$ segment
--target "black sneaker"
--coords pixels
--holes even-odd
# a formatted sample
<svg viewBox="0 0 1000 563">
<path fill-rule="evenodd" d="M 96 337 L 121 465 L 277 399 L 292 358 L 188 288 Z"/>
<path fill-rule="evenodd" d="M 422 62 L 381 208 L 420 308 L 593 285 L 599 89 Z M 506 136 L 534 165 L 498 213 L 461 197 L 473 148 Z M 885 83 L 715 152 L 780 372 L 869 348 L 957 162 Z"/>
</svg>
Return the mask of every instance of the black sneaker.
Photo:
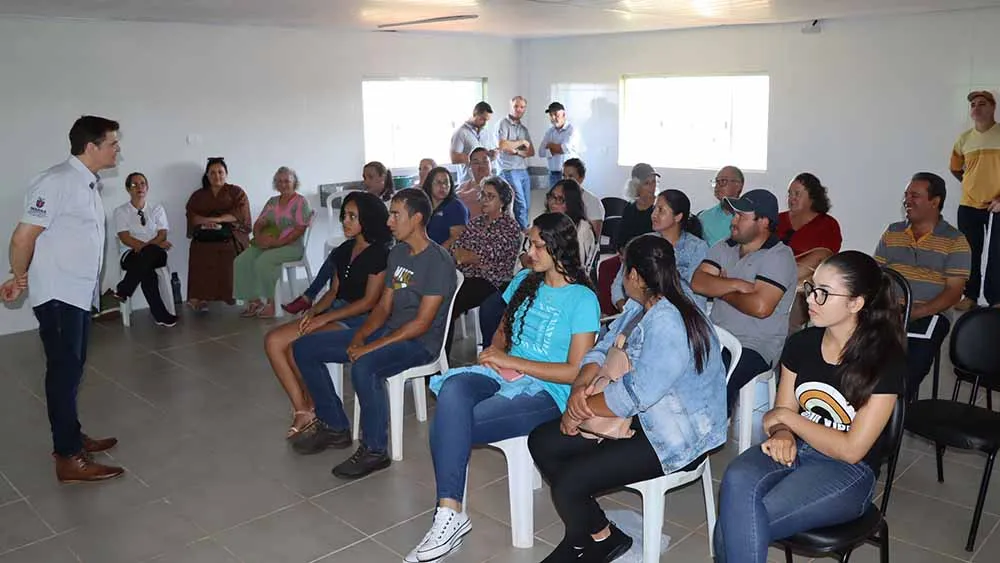
<svg viewBox="0 0 1000 563">
<path fill-rule="evenodd" d="M 350 458 L 333 468 L 332 472 L 335 476 L 348 479 L 353 479 L 366 476 L 375 471 L 387 468 L 391 463 L 390 457 L 384 452 L 376 452 L 371 450 L 363 443 Z"/>
<path fill-rule="evenodd" d="M 616 527 L 614 523 L 609 523 L 610 535 L 602 541 L 592 541 L 586 548 L 584 557 L 580 560 L 588 563 L 611 563 L 628 552 L 631 548 L 634 540 Z"/>
<path fill-rule="evenodd" d="M 176 326 L 178 320 L 178 316 L 174 315 L 169 315 L 161 319 L 156 319 L 155 322 L 157 325 L 165 327 L 172 327 Z"/>
<path fill-rule="evenodd" d="M 585 561 L 584 556 L 586 552 L 584 547 L 573 546 L 568 540 L 564 539 L 548 556 L 541 561 L 541 563 L 576 563 Z M 588 544 L 593 543 L 588 539 Z"/>
<path fill-rule="evenodd" d="M 353 442 L 350 429 L 334 430 L 318 418 L 311 427 L 292 440 L 292 450 L 301 455 L 309 455 L 319 453 L 330 448 L 343 449 L 349 447 Z"/>
</svg>

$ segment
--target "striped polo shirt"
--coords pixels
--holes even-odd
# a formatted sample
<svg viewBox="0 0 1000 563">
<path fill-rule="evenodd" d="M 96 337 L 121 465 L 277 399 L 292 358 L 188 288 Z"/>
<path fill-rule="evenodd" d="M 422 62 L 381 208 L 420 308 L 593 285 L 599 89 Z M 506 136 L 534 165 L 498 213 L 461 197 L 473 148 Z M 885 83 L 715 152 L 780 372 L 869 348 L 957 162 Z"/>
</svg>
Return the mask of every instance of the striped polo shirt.
<svg viewBox="0 0 1000 563">
<path fill-rule="evenodd" d="M 955 171 L 964 171 L 962 186 L 963 190 L 960 205 L 968 206 L 984 210 L 994 198 L 1000 197 L 1000 124 L 994 124 L 988 131 L 980 132 L 973 128 L 961 134 L 954 146 L 950 161 L 950 170 Z"/>
<path fill-rule="evenodd" d="M 896 270 L 906 278 L 910 285 L 914 303 L 925 303 L 935 298 L 944 289 L 946 278 L 968 279 L 970 275 L 971 252 L 965 236 L 942 217 L 932 231 L 916 240 L 907 221 L 892 223 L 883 234 L 876 249 L 874 257 L 879 264 L 888 266 Z"/>
</svg>

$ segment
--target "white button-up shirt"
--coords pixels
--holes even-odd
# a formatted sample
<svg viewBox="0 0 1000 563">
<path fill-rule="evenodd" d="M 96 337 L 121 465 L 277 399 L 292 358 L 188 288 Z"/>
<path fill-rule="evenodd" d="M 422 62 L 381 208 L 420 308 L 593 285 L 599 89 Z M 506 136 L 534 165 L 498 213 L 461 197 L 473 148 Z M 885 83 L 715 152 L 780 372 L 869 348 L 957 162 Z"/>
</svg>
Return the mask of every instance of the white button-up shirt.
<svg viewBox="0 0 1000 563">
<path fill-rule="evenodd" d="M 539 147 L 537 153 L 540 157 L 547 158 L 549 171 L 561 172 L 566 159 L 580 158 L 580 133 L 567 121 L 561 129 L 551 126 L 546 132 Z M 547 148 L 550 143 L 560 144 L 563 151 L 563 154 L 554 154 Z"/>
<path fill-rule="evenodd" d="M 77 158 L 72 157 L 42 173 L 32 183 L 25 200 L 25 212 L 20 222 L 45 228 L 36 241 L 33 257 L 28 270 L 29 302 L 34 308 L 54 299 L 88 311 L 98 302 L 105 241 L 105 213 L 100 193 L 100 179 Z"/>
<path fill-rule="evenodd" d="M 147 225 L 143 226 L 138 210 L 129 201 L 117 207 L 113 213 L 113 224 L 116 234 L 127 231 L 133 237 L 142 242 L 147 242 L 155 238 L 160 230 L 169 230 L 169 225 L 164 207 L 158 203 L 151 203 L 147 201 L 141 211 L 146 220 Z"/>
</svg>

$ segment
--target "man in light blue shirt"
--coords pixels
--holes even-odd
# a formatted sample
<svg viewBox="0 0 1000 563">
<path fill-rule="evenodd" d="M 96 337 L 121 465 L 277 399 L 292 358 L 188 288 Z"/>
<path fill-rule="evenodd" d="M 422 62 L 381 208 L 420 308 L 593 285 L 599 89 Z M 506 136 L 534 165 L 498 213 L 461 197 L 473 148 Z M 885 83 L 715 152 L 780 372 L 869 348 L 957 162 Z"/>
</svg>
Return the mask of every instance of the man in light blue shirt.
<svg viewBox="0 0 1000 563">
<path fill-rule="evenodd" d="M 498 161 L 502 177 L 513 187 L 514 197 L 514 216 L 521 228 L 526 229 L 529 225 L 530 193 L 530 179 L 527 169 L 527 159 L 535 155 L 535 149 L 532 143 L 530 133 L 522 121 L 526 108 L 526 100 L 521 96 L 516 96 L 510 101 L 511 113 L 501 121 L 497 131 Z"/>
<path fill-rule="evenodd" d="M 562 179 L 563 164 L 567 159 L 580 157 L 580 149 L 581 141 L 580 134 L 567 120 L 563 104 L 556 102 L 551 102 L 546 111 L 553 126 L 546 131 L 538 151 L 538 155 L 547 159 L 550 183 L 550 187 Z"/>
<path fill-rule="evenodd" d="M 727 198 L 739 198 L 744 185 L 744 174 L 740 169 L 734 166 L 726 166 L 720 169 L 711 183 L 713 187 L 715 196 L 719 203 L 711 208 L 702 211 L 697 215 L 702 224 L 704 239 L 710 247 L 721 241 L 729 239 L 733 216 L 723 202 Z"/>
</svg>

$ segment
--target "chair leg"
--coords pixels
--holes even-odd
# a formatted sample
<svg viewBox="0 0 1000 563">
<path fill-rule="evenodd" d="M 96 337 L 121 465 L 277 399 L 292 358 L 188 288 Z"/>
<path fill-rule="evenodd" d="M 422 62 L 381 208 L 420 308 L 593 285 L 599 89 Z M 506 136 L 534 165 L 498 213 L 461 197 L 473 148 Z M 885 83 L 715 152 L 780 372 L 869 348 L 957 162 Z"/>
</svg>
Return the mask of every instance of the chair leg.
<svg viewBox="0 0 1000 563">
<path fill-rule="evenodd" d="M 355 392 L 354 397 L 353 422 L 353 426 L 352 436 L 355 441 L 360 440 L 360 420 L 361 410 L 360 405 L 357 394 Z"/>
<path fill-rule="evenodd" d="M 775 405 L 776 401 L 777 379 L 777 374 L 773 372 L 772 373 L 768 380 L 768 385 L 769 399 L 768 410 L 773 409 Z"/>
<path fill-rule="evenodd" d="M 943 466 L 943 457 L 945 450 L 945 445 L 936 444 L 936 460 L 938 483 L 944 483 Z"/>
<path fill-rule="evenodd" d="M 467 328 L 467 314 L 462 314 L 457 318 L 452 321 L 458 323 L 458 327 L 460 334 L 460 339 L 464 340 L 468 337 Z"/>
<path fill-rule="evenodd" d="M 327 363 L 326 366 L 336 393 L 342 402 L 344 400 L 343 385 L 343 365 L 338 363 Z"/>
<path fill-rule="evenodd" d="M 753 418 L 755 387 L 756 379 L 753 379 L 741 388 L 737 405 L 739 430 L 738 431 L 738 450 L 741 454 L 748 449 L 752 442 L 752 422 Z"/>
<path fill-rule="evenodd" d="M 281 307 L 283 302 L 282 293 L 282 288 L 285 277 L 289 279 L 289 288 L 291 285 L 291 277 L 288 272 L 288 268 L 283 265 L 281 267 L 280 274 L 275 286 L 274 297 L 275 317 L 284 317 L 284 311 Z"/>
<path fill-rule="evenodd" d="M 785 546 L 785 557 L 786 563 L 794 563 L 793 556 L 793 554 L 791 550 L 788 546 Z"/>
<path fill-rule="evenodd" d="M 533 483 L 535 470 L 533 461 L 527 447 L 505 449 L 504 452 L 507 459 L 509 494 L 511 513 L 512 541 L 515 548 L 529 548 L 533 546 Z"/>
<path fill-rule="evenodd" d="M 971 527 L 967 543 L 965 547 L 966 552 L 967 551 L 972 553 L 987 493 L 989 483 L 993 467 L 997 452 L 994 451 L 989 454 L 981 484 Z"/>
<path fill-rule="evenodd" d="M 390 440 L 391 457 L 393 461 L 399 461 L 403 459 L 402 452 L 403 414 L 404 390 L 404 380 L 399 376 L 394 376 L 387 379 L 389 396 Z"/>
<path fill-rule="evenodd" d="M 702 475 L 702 484 L 705 504 L 708 532 L 708 543 L 710 556 L 714 557 L 714 531 L 716 524 L 716 510 L 712 477 L 711 472 L 710 460 L 706 458 Z"/>
<path fill-rule="evenodd" d="M 427 401 L 425 379 L 424 377 L 418 377 L 408 380 L 411 384 L 417 420 L 420 422 L 427 422 Z"/>
<path fill-rule="evenodd" d="M 131 308 L 129 299 L 119 304 L 120 317 L 121 316 L 123 327 L 130 327 Z"/>
<path fill-rule="evenodd" d="M 958 401 L 958 397 L 960 389 L 961 381 L 956 379 L 956 381 L 953 390 L 952 397 L 952 401 Z"/>
<path fill-rule="evenodd" d="M 644 487 L 642 491 L 643 511 L 643 563 L 658 563 L 660 559 L 661 538 L 665 506 L 665 491 L 649 490 L 653 487 Z"/>
<path fill-rule="evenodd" d="M 890 542 L 888 525 L 883 516 L 880 533 L 880 563 L 889 563 L 890 559 Z"/>
<path fill-rule="evenodd" d="M 933 364 L 932 395 L 932 399 L 938 399 L 938 394 L 940 375 L 940 359 L 941 353 L 939 348 L 936 353 Z M 916 397 L 915 393 L 914 397 Z"/>
</svg>

